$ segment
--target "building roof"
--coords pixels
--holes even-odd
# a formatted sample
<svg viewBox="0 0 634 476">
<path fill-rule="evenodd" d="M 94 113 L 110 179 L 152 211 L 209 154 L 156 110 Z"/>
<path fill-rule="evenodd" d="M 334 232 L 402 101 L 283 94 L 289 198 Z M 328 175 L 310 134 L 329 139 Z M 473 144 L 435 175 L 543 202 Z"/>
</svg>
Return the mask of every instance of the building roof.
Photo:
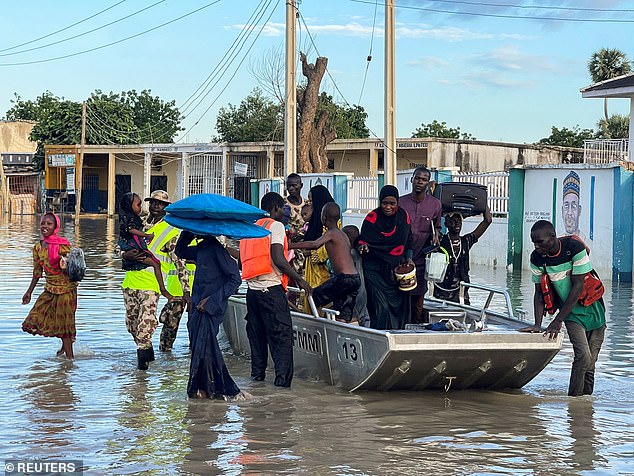
<svg viewBox="0 0 634 476">
<path fill-rule="evenodd" d="M 593 84 L 580 89 L 583 98 L 630 98 L 634 97 L 634 73 L 631 73 Z"/>
</svg>

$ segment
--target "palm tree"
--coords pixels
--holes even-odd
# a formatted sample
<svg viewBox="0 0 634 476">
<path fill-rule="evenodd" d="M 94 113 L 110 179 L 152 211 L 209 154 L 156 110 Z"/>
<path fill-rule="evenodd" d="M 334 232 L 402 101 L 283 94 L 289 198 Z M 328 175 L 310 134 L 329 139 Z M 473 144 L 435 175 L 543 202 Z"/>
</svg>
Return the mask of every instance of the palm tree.
<svg viewBox="0 0 634 476">
<path fill-rule="evenodd" d="M 617 77 L 631 72 L 632 66 L 625 53 L 617 49 L 603 48 L 596 52 L 592 55 L 588 63 L 588 69 L 593 82 L 596 83 Z M 604 114 L 606 122 L 608 118 L 607 98 L 604 98 Z"/>
</svg>

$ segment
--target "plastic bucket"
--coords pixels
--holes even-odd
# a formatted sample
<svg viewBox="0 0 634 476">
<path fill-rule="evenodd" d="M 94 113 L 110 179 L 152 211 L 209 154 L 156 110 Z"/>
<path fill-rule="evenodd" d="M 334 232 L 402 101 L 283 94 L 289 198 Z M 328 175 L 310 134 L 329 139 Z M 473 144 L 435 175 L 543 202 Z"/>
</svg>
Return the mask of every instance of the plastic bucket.
<svg viewBox="0 0 634 476">
<path fill-rule="evenodd" d="M 449 260 L 447 252 L 442 247 L 440 252 L 429 253 L 426 258 L 426 263 L 425 276 L 426 280 L 434 282 L 442 282 L 445 276 Z"/>
<path fill-rule="evenodd" d="M 414 265 L 403 264 L 395 268 L 394 272 L 395 274 L 395 278 L 398 284 L 401 291 L 411 291 L 417 287 L 416 273 L 416 269 Z"/>
</svg>

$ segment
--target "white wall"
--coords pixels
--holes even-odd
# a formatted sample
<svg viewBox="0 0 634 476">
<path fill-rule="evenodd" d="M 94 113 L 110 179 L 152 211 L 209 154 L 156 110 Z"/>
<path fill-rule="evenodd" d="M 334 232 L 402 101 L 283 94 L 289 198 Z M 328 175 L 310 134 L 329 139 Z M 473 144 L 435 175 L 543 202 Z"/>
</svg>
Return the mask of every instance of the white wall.
<svg viewBox="0 0 634 476">
<path fill-rule="evenodd" d="M 472 248 L 470 254 L 470 263 L 489 266 L 494 268 L 506 266 L 508 245 L 508 218 L 502 218 L 494 217 L 493 221 L 487 230 L 477 243 Z M 464 218 L 461 234 L 465 234 L 474 230 L 482 220 L 481 216 Z"/>
<path fill-rule="evenodd" d="M 611 279 L 612 273 L 613 238 L 613 206 L 618 206 L 618 202 L 613 204 L 614 194 L 614 167 L 595 167 L 591 168 L 569 165 L 565 167 L 532 169 L 526 169 L 524 189 L 524 216 L 522 258 L 522 266 L 527 270 L 530 265 L 530 254 L 534 248 L 530 239 L 530 230 L 534 222 L 540 219 L 555 221 L 558 236 L 570 234 L 565 231 L 562 211 L 563 199 L 563 182 L 572 169 L 579 175 L 581 181 L 579 203 L 581 207 L 579 225 L 580 235 L 591 251 L 590 258 L 593 265 L 602 278 Z M 553 196 L 555 214 L 553 218 Z M 595 197 L 592 205 L 591 195 Z M 594 192 L 591 191 L 594 180 Z M 594 220 L 591 226 L 591 216 Z"/>
</svg>

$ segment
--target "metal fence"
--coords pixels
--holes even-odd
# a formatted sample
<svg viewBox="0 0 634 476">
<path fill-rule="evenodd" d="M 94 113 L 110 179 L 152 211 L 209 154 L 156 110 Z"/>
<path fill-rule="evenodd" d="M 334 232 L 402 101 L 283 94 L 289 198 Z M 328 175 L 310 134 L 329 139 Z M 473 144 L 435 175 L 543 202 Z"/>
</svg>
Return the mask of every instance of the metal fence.
<svg viewBox="0 0 634 476">
<path fill-rule="evenodd" d="M 40 194 L 41 196 L 41 175 L 37 173 L 32 174 L 10 175 L 7 176 L 8 186 L 8 210 L 11 214 L 24 215 L 38 214 L 41 210 Z"/>
<path fill-rule="evenodd" d="M 596 140 L 584 140 L 584 163 L 599 164 L 611 163 L 619 161 L 628 161 L 628 139 L 611 139 L 609 140 L 600 139 Z"/>
<path fill-rule="evenodd" d="M 378 198 L 379 194 L 377 177 L 352 177 L 347 179 L 347 208 L 349 211 L 358 212 L 372 210 L 378 206 Z"/>
<path fill-rule="evenodd" d="M 452 175 L 452 180 L 459 182 L 471 182 L 487 186 L 488 196 L 488 204 L 493 215 L 508 215 L 509 189 L 509 172 L 466 173 L 458 172 Z"/>
<path fill-rule="evenodd" d="M 185 195 L 187 196 L 195 194 L 204 193 L 224 194 L 224 185 L 223 158 L 222 154 L 200 154 L 190 158 L 189 168 L 188 187 Z"/>
</svg>

